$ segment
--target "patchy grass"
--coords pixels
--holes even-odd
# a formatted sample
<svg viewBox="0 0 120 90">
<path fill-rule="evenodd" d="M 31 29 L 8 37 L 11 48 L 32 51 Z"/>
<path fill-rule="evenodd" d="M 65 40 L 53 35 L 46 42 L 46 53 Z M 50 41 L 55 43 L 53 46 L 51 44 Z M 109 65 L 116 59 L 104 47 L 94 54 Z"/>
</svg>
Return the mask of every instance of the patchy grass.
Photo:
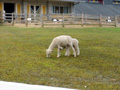
<svg viewBox="0 0 120 90">
<path fill-rule="evenodd" d="M 9 81 L 32 84 L 37 84 L 44 85 L 61 87 L 72 88 L 87 90 L 116 90 L 120 89 L 120 28 L 81 28 L 77 29 L 69 28 L 35 28 L 24 28 L 6 27 L 0 26 L 0 80 Z M 62 56 L 59 58 L 56 57 L 56 48 L 52 54 L 51 58 L 46 58 L 46 54 L 45 49 L 47 49 L 53 38 L 59 35 L 64 35 L 70 35 L 75 38 L 79 39 L 80 45 L 81 55 L 76 58 L 74 58 L 72 54 L 70 57 L 65 57 L 64 54 L 65 51 L 62 52 Z"/>
</svg>

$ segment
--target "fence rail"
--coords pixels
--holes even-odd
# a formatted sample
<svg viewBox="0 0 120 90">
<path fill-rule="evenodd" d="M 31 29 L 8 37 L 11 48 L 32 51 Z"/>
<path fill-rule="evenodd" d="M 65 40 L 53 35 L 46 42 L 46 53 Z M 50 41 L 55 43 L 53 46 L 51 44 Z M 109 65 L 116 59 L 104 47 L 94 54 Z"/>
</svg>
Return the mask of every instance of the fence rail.
<svg viewBox="0 0 120 90">
<path fill-rule="evenodd" d="M 81 25 L 82 27 L 88 25 L 96 26 L 94 25 L 96 25 L 100 27 L 105 26 L 112 26 L 117 27 L 119 25 L 120 21 L 120 16 L 108 16 L 96 15 L 80 14 L 25 14 L 9 13 L 1 13 L 0 11 L 0 23 L 12 23 L 10 24 L 14 26 L 16 24 L 25 24 L 26 28 L 27 27 L 30 25 L 38 25 L 42 27 L 49 26 L 53 27 L 51 26 L 56 25 L 62 25 L 60 26 L 64 27 L 68 25 Z"/>
</svg>

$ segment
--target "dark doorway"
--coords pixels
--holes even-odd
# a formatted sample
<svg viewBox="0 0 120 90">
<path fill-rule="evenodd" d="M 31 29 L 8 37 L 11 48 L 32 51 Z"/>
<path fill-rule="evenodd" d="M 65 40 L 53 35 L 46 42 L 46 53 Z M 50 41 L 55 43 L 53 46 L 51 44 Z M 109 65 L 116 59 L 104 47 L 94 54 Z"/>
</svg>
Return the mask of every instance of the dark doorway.
<svg viewBox="0 0 120 90">
<path fill-rule="evenodd" d="M 13 3 L 4 3 L 4 7 L 5 13 L 14 13 L 15 9 L 15 4 Z"/>
<path fill-rule="evenodd" d="M 5 18 L 7 22 L 8 20 L 9 24 L 12 20 L 12 13 L 14 13 L 15 9 L 15 4 L 13 3 L 4 3 L 4 9 L 5 13 L 9 13 L 10 14 L 5 14 L 6 17 Z"/>
</svg>

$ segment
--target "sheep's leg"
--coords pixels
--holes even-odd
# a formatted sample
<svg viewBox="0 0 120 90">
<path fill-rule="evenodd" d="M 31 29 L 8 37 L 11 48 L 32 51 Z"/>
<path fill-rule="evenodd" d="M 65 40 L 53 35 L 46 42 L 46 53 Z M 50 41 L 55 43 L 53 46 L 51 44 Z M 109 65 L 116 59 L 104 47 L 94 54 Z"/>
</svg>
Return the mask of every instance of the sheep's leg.
<svg viewBox="0 0 120 90">
<path fill-rule="evenodd" d="M 59 44 L 58 47 L 57 57 L 60 57 L 61 53 L 62 48 L 63 49 Z"/>
<path fill-rule="evenodd" d="M 80 54 L 79 46 L 77 45 L 75 45 L 75 48 L 77 55 L 81 55 Z"/>
<path fill-rule="evenodd" d="M 69 49 L 67 47 L 66 49 L 65 56 L 68 56 Z"/>
<path fill-rule="evenodd" d="M 63 46 L 62 48 L 59 44 L 58 46 L 58 49 L 63 50 Z"/>
<path fill-rule="evenodd" d="M 61 53 L 59 47 L 58 49 L 57 58 L 58 56 L 59 58 Z"/>
<path fill-rule="evenodd" d="M 72 42 L 70 45 L 73 51 L 74 57 L 76 57 L 76 52 L 74 48 Z"/>
<path fill-rule="evenodd" d="M 70 46 L 68 46 L 67 48 L 66 46 L 66 51 L 65 56 L 69 56 L 70 54 Z"/>
<path fill-rule="evenodd" d="M 80 55 L 80 50 L 78 46 L 77 49 L 77 55 Z"/>
</svg>

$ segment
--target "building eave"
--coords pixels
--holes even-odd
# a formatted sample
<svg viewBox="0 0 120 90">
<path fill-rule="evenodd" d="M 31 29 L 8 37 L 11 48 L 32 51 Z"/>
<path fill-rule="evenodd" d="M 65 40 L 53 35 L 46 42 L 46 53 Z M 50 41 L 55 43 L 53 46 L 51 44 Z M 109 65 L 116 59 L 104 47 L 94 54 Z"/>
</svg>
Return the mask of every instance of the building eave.
<svg viewBox="0 0 120 90">
<path fill-rule="evenodd" d="M 50 1 L 57 1 L 68 2 L 85 2 L 87 0 L 47 0 Z"/>
<path fill-rule="evenodd" d="M 120 1 L 120 0 L 112 0 L 115 1 Z"/>
</svg>

